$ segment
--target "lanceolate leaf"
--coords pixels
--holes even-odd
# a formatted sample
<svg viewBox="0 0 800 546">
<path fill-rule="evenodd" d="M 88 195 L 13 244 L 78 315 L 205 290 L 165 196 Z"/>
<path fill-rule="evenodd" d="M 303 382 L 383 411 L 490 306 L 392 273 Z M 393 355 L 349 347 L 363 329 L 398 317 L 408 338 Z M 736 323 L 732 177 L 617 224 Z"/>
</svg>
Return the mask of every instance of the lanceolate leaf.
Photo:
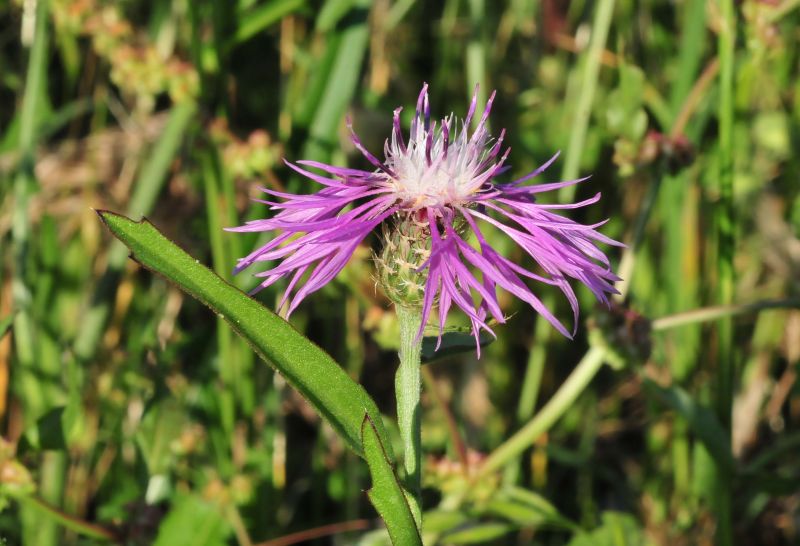
<svg viewBox="0 0 800 546">
<path fill-rule="evenodd" d="M 388 457 L 375 425 L 369 415 L 365 415 L 362 424 L 362 441 L 372 480 L 372 486 L 368 493 L 369 498 L 386 523 L 392 543 L 398 546 L 406 546 L 422 545 L 421 539 L 410 508 L 395 473 L 391 462 Z"/>
<path fill-rule="evenodd" d="M 137 222 L 111 212 L 99 211 L 99 215 L 114 235 L 130 248 L 133 258 L 147 268 L 159 273 L 208 306 L 228 323 L 238 334 L 242 336 L 263 359 L 274 366 L 294 388 L 298 390 L 337 431 L 357 454 L 364 456 L 361 439 L 361 427 L 365 412 L 374 424 L 380 443 L 391 449 L 377 406 L 362 387 L 351 379 L 343 369 L 326 353 L 298 332 L 287 322 L 236 288 L 227 283 L 164 236 L 147 219 Z M 393 456 L 390 450 L 386 456 L 393 462 Z"/>
</svg>

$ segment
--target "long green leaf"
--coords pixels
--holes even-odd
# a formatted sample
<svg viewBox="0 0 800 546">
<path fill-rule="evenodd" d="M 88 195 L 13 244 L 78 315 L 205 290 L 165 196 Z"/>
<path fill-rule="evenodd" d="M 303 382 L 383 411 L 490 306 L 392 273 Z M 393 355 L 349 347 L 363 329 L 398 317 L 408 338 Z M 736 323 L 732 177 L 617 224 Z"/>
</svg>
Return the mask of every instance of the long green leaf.
<svg viewBox="0 0 800 546">
<path fill-rule="evenodd" d="M 390 461 L 387 457 L 385 449 L 386 444 L 381 441 L 377 428 L 369 415 L 365 415 L 362 424 L 362 440 L 372 479 L 372 486 L 368 494 L 371 501 L 386 523 L 389 534 L 393 544 L 406 546 L 422 545 L 421 539 L 410 508 Z"/>
<path fill-rule="evenodd" d="M 298 332 L 287 322 L 236 288 L 229 284 L 166 238 L 147 220 L 136 222 L 126 217 L 105 211 L 97 211 L 101 218 L 116 237 L 120 239 L 132 252 L 132 257 L 147 268 L 162 275 L 186 292 L 211 308 L 251 345 L 257 354 L 277 369 L 293 387 L 297 389 L 334 428 L 357 454 L 364 455 L 361 445 L 361 426 L 365 413 L 371 418 L 383 446 L 390 446 L 377 406 L 362 387 L 351 379 L 343 369 L 326 353 Z M 394 460 L 390 451 L 389 458 Z"/>
<path fill-rule="evenodd" d="M 305 0 L 269 0 L 269 1 L 243 13 L 238 13 L 239 25 L 235 33 L 227 45 L 229 49 L 238 44 L 246 41 L 252 37 L 293 12 L 305 6 Z"/>
</svg>

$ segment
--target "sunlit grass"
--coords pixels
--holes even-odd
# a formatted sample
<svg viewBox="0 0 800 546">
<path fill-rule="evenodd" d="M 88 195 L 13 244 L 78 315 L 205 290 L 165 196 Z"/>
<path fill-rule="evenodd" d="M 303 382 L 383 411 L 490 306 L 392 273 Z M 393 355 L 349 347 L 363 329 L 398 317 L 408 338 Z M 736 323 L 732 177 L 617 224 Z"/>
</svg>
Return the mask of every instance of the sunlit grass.
<svg viewBox="0 0 800 546">
<path fill-rule="evenodd" d="M 425 528 L 443 544 L 484 536 L 486 544 L 791 544 L 798 540 L 797 386 L 800 256 L 800 165 L 794 154 L 800 133 L 797 30 L 800 20 L 797 2 L 611 1 L 592 2 L 320 0 L 103 2 L 96 0 L 0 2 L 3 29 L 0 53 L 0 170 L 2 270 L 0 277 L 0 505 L 0 539 L 24 545 L 102 544 L 102 536 L 126 544 L 257 544 L 297 532 L 298 539 L 337 533 L 341 544 L 356 544 L 380 526 L 366 496 L 369 470 L 311 407 L 206 308 L 135 265 L 102 228 L 91 209 L 108 209 L 149 218 L 170 238 L 235 286 L 250 289 L 256 280 L 230 276 L 236 259 L 260 243 L 255 237 L 229 235 L 221 229 L 267 214 L 265 205 L 249 201 L 259 185 L 303 193 L 313 188 L 279 161 L 302 158 L 366 168 L 343 132 L 350 114 L 367 147 L 380 153 L 392 108 L 402 103 L 408 116 L 422 82 L 430 82 L 438 117 L 464 110 L 476 82 L 485 94 L 498 89 L 491 130 L 507 129 L 515 160 L 509 175 L 525 174 L 562 149 L 562 159 L 549 173 L 593 177 L 564 199 L 604 194 L 598 207 L 572 217 L 586 224 L 610 218 L 603 232 L 628 244 L 625 250 L 608 249 L 624 280 L 616 307 L 592 309 L 588 293 L 578 293 L 586 311 L 575 342 L 568 342 L 513 298 L 500 298 L 510 319 L 478 360 L 468 351 L 427 365 L 423 423 Z M 339 278 L 298 309 L 291 322 L 344 366 L 377 402 L 395 442 L 393 384 L 399 332 L 388 302 L 375 284 L 370 250 L 363 247 Z M 539 288 L 538 294 L 568 319 L 570 311 L 558 292 Z M 490 233 L 498 249 L 517 261 L 524 258 L 498 234 Z M 581 389 L 552 397 L 576 369 Z M 271 308 L 282 286 L 266 288 L 257 298 Z M 613 366 L 575 367 L 600 352 Z"/>
</svg>

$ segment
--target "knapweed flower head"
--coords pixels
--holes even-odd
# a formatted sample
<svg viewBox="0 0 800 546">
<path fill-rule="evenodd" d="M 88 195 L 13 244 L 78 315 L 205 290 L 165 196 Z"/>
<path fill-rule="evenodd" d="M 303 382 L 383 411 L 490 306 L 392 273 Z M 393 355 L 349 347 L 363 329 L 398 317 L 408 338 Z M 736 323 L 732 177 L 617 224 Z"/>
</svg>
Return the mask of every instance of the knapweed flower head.
<svg viewBox="0 0 800 546">
<path fill-rule="evenodd" d="M 263 188 L 264 192 L 284 201 L 262 201 L 278 212 L 272 218 L 252 221 L 231 231 L 255 232 L 274 231 L 277 237 L 238 261 L 237 272 L 257 262 L 281 260 L 279 264 L 255 275 L 265 278 L 256 291 L 284 278 L 290 279 L 278 308 L 288 304 L 289 315 L 306 296 L 328 283 L 342 270 L 360 243 L 381 225 L 384 245 L 377 257 L 378 279 L 389 297 L 400 305 L 421 307 L 423 319 L 419 335 L 437 306 L 440 341 L 448 312 L 455 305 L 468 316 L 477 342 L 481 329 L 493 334 L 489 317 L 502 324 L 506 320 L 498 302 L 497 289 L 502 288 L 530 305 L 565 336 L 572 338 L 578 326 L 578 300 L 569 280 L 576 280 L 587 286 L 600 302 L 608 303 L 607 294 L 616 292 L 612 284 L 618 279 L 597 243 L 620 244 L 596 231 L 604 222 L 587 226 L 556 214 L 555 210 L 580 208 L 597 202 L 601 195 L 573 204 L 538 204 L 536 195 L 579 183 L 584 179 L 534 185 L 526 184 L 554 162 L 558 154 L 534 171 L 508 183 L 497 179 L 510 168 L 506 164 L 510 149 L 503 146 L 505 130 L 494 140 L 488 132 L 487 121 L 495 94 L 488 101 L 474 131 L 469 131 L 477 106 L 477 89 L 463 121 L 453 115 L 432 123 L 426 83 L 419 96 L 408 139 L 404 139 L 400 118 L 401 108 L 394 110 L 392 135 L 385 143 L 383 161 L 366 150 L 348 122 L 354 145 L 375 168 L 370 171 L 333 166 L 308 160 L 286 165 L 324 188 L 310 195 L 296 195 Z M 572 307 L 574 322 L 571 332 L 557 319 L 528 286 L 530 280 L 560 288 Z M 509 237 L 538 265 L 536 272 L 515 263 L 493 248 L 482 231 L 488 225 Z"/>
</svg>

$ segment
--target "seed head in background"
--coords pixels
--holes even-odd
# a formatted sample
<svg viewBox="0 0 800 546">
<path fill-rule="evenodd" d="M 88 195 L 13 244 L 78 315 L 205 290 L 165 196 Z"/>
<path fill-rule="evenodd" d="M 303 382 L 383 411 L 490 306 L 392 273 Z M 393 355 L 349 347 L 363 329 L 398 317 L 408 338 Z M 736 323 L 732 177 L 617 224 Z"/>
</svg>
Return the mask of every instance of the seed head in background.
<svg viewBox="0 0 800 546">
<path fill-rule="evenodd" d="M 438 306 L 439 340 L 449 310 L 455 305 L 468 316 L 477 342 L 481 328 L 494 335 L 487 322 L 490 315 L 500 324 L 506 321 L 497 299 L 498 286 L 529 304 L 561 333 L 571 339 L 578 326 L 579 302 L 568 280 L 573 279 L 585 284 L 601 303 L 608 303 L 607 294 L 617 293 L 612 284 L 618 279 L 597 243 L 622 246 L 595 230 L 605 222 L 584 226 L 552 211 L 574 209 L 597 203 L 601 194 L 574 204 L 537 204 L 535 195 L 582 182 L 586 179 L 525 186 L 554 162 L 558 154 L 531 173 L 508 183 L 495 180 L 510 168 L 505 163 L 511 148 L 503 149 L 504 129 L 495 140 L 489 135 L 486 124 L 495 95 L 491 95 L 474 132 L 468 131 L 476 111 L 477 88 L 466 117 L 461 121 L 453 115 L 431 123 L 427 83 L 422 87 L 407 142 L 402 135 L 399 108 L 394 111 L 392 133 L 384 148 L 385 159 L 380 161 L 364 147 L 350 125 L 352 142 L 375 168 L 374 172 L 334 166 L 306 160 L 286 165 L 324 187 L 312 195 L 297 195 L 261 188 L 283 202 L 263 201 L 278 213 L 272 218 L 252 221 L 230 231 L 249 232 L 277 231 L 276 237 L 237 262 L 236 273 L 257 262 L 281 260 L 278 265 L 255 275 L 264 278 L 256 291 L 287 277 L 289 281 L 278 308 L 288 304 L 287 316 L 309 295 L 333 279 L 346 264 L 359 244 L 371 232 L 383 224 L 383 247 L 376 261 L 379 279 L 388 296 L 398 305 L 422 308 L 420 335 L 434 307 Z M 509 237 L 536 262 L 544 275 L 537 274 L 503 257 L 490 245 L 478 225 L 489 224 Z M 571 305 L 574 320 L 571 332 L 546 307 L 526 284 L 530 280 L 559 287 Z M 471 232 L 476 244 L 468 241 Z M 324 175 L 306 169 L 322 170 Z"/>
</svg>

